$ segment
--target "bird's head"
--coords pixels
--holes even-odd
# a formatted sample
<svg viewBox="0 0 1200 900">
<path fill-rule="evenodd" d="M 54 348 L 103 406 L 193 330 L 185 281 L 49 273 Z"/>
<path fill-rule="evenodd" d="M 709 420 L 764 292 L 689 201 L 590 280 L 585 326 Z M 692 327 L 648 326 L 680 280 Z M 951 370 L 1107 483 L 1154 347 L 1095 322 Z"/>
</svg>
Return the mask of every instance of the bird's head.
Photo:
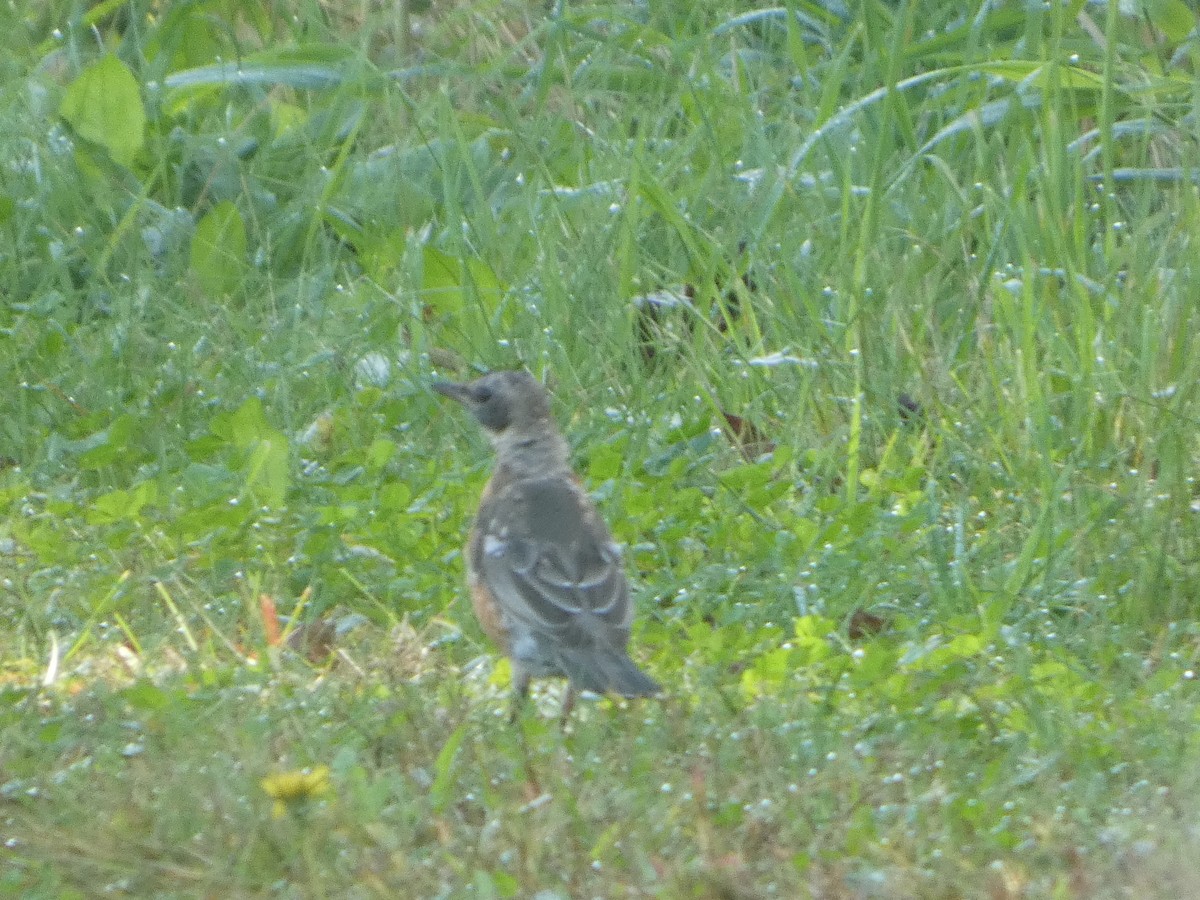
<svg viewBox="0 0 1200 900">
<path fill-rule="evenodd" d="M 529 373 L 522 371 L 501 371 L 488 374 L 469 382 L 436 382 L 431 385 L 434 390 L 457 401 L 467 408 L 494 440 L 510 432 L 521 432 L 544 426 L 550 421 L 551 413 L 549 397 L 544 387 Z"/>
</svg>

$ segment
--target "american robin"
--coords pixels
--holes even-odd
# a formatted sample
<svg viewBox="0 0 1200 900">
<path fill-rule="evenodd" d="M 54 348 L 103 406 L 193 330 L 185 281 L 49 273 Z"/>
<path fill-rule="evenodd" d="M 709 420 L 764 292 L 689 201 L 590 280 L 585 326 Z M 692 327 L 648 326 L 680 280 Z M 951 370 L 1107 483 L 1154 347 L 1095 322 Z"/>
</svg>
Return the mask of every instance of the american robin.
<svg viewBox="0 0 1200 900">
<path fill-rule="evenodd" d="M 496 462 L 464 549 L 468 585 L 477 617 L 486 633 L 511 659 L 514 693 L 512 716 L 515 720 L 533 677 L 566 677 L 569 682 L 561 711 L 564 723 L 579 691 L 619 694 L 628 697 L 658 694 L 662 687 L 633 664 L 627 653 L 633 611 L 619 547 L 568 463 L 568 446 L 552 418 L 548 393 L 536 379 L 524 371 L 500 371 L 467 383 L 438 382 L 432 385 L 436 391 L 463 404 L 482 425 L 496 451 Z"/>
</svg>

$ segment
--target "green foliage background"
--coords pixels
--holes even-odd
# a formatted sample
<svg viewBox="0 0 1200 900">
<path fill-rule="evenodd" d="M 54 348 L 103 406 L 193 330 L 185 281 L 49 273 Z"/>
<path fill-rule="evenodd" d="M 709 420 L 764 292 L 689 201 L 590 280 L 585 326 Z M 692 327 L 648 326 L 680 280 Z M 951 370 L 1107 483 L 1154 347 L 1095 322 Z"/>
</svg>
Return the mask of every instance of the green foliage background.
<svg viewBox="0 0 1200 900">
<path fill-rule="evenodd" d="M 816 0 L 752 9 L 724 0 L 652 3 L 105 1 L 4 6 L 0 61 L 0 380 L 10 388 L 0 436 L 0 825 L 6 845 L 0 891 L 22 896 L 125 894 L 508 896 L 1184 896 L 1194 893 L 1198 535 L 1198 111 L 1197 13 L 1181 0 L 950 3 Z M 501 723 L 506 676 L 461 599 L 459 545 L 489 462 L 484 440 L 426 389 L 433 377 L 524 365 L 550 382 L 579 466 L 626 550 L 640 605 L 634 655 L 671 690 L 664 703 L 589 704 L 565 735 L 538 714 L 511 730 Z M 334 657 L 314 663 L 275 640 L 271 605 L 296 623 L 323 619 L 336 628 Z M 322 770 L 274 811 L 281 773 Z"/>
</svg>

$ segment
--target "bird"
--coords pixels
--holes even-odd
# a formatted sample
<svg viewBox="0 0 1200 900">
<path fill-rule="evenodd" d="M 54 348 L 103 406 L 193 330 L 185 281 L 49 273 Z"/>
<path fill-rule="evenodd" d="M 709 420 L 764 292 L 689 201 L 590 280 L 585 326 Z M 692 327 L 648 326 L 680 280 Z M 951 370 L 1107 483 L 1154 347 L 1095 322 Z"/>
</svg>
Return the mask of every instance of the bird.
<svg viewBox="0 0 1200 900">
<path fill-rule="evenodd" d="M 437 381 L 431 385 L 435 391 L 462 404 L 482 426 L 495 450 L 495 462 L 464 547 L 469 594 L 482 629 L 511 660 L 513 692 L 510 722 L 517 721 L 533 678 L 564 677 L 568 681 L 559 721 L 565 726 L 579 691 L 635 697 L 661 694 L 661 685 L 636 666 L 627 653 L 634 611 L 620 548 L 570 464 L 568 445 L 552 416 L 550 396 L 541 383 L 525 370 L 496 371 L 468 382 Z"/>
</svg>

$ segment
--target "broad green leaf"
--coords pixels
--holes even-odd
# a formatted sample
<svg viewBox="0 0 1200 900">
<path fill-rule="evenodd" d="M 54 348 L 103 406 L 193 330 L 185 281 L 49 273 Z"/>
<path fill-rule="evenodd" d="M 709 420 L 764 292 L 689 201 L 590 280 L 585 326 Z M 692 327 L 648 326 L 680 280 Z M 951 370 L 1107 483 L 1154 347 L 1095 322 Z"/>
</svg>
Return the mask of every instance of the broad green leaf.
<svg viewBox="0 0 1200 900">
<path fill-rule="evenodd" d="M 191 243 L 190 269 L 201 289 L 211 296 L 224 296 L 233 292 L 244 274 L 247 248 L 247 238 L 242 216 L 232 201 L 223 201 L 211 209 L 197 224 Z"/>
<path fill-rule="evenodd" d="M 266 436 L 260 439 L 251 451 L 245 470 L 246 475 L 245 490 L 262 503 L 273 508 L 283 507 L 290 480 L 288 442 L 281 432 L 277 432 L 272 436 Z"/>
<path fill-rule="evenodd" d="M 300 106 L 290 103 L 279 101 L 271 104 L 270 109 L 270 114 L 273 137 L 277 139 L 293 129 L 301 127 L 309 121 L 309 113 Z"/>
<path fill-rule="evenodd" d="M 131 414 L 123 414 L 112 421 L 105 430 L 91 439 L 99 441 L 80 454 L 75 464 L 81 469 L 99 469 L 112 464 L 123 458 L 128 459 L 139 429 L 139 421 Z"/>
<path fill-rule="evenodd" d="M 423 268 L 421 288 L 423 299 L 441 314 L 461 312 L 467 304 L 468 297 L 477 296 L 489 311 L 499 303 L 502 292 L 500 283 L 490 268 L 478 259 L 455 257 L 427 245 L 423 252 Z M 475 291 L 469 293 L 468 286 L 473 287 Z"/>
<path fill-rule="evenodd" d="M 1158 2 L 1149 2 L 1145 4 L 1146 13 L 1154 26 L 1163 32 L 1172 44 L 1183 43 L 1200 25 L 1196 12 L 1181 0 L 1158 0 Z"/>
<path fill-rule="evenodd" d="M 412 490 L 408 485 L 400 481 L 390 481 L 380 489 L 378 504 L 380 513 L 404 514 L 412 502 Z"/>
<path fill-rule="evenodd" d="M 67 89 L 60 107 L 60 114 L 80 136 L 105 148 L 116 163 L 128 167 L 144 145 L 146 118 L 137 81 L 127 67 L 116 56 L 108 55 L 88 67 Z"/>
<path fill-rule="evenodd" d="M 354 245 L 357 251 L 358 259 L 364 270 L 374 279 L 382 282 L 391 277 L 404 258 L 407 246 L 407 239 L 404 228 L 387 228 L 383 231 L 362 229 L 348 241 Z M 332 209 L 326 217 L 326 222 L 331 222 L 334 218 Z M 338 229 L 340 234 L 345 229 Z"/>
<path fill-rule="evenodd" d="M 21 544 L 35 554 L 40 562 L 47 565 L 71 564 L 79 552 L 79 545 L 68 540 L 63 533 L 63 525 L 58 520 L 37 522 L 30 524 L 19 522 L 13 526 L 13 535 Z"/>
<path fill-rule="evenodd" d="M 158 712 L 166 709 L 186 699 L 186 695 L 177 694 L 173 695 L 147 680 L 140 680 L 122 692 L 121 696 L 135 709 L 150 712 Z"/>
<path fill-rule="evenodd" d="M 382 438 L 377 438 L 367 449 L 365 456 L 367 464 L 373 471 L 381 470 L 396 453 L 397 449 L 395 442 Z"/>
<path fill-rule="evenodd" d="M 454 258 L 433 247 L 425 246 L 423 253 L 423 263 L 421 289 L 423 298 L 441 313 L 458 313 L 463 308 L 463 297 L 457 262 Z"/>
<path fill-rule="evenodd" d="M 198 15 L 194 4 L 173 4 L 162 20 L 160 28 L 149 31 L 144 50 L 147 61 L 157 63 L 156 68 L 176 70 L 207 64 L 220 55 L 222 46 L 222 25 L 214 16 Z M 164 54 L 168 55 L 167 61 L 159 58 Z"/>
<path fill-rule="evenodd" d="M 273 507 L 283 506 L 290 483 L 290 457 L 288 440 L 284 434 L 269 423 L 260 400 L 256 397 L 249 397 L 238 410 L 215 417 L 210 427 L 213 435 L 245 454 L 241 467 L 242 491 L 250 495 L 258 502 Z"/>
<path fill-rule="evenodd" d="M 131 521 L 136 519 L 144 506 L 155 501 L 157 497 L 157 488 L 153 482 L 143 482 L 131 490 L 114 490 L 95 499 L 86 515 L 90 524 L 108 524 L 123 521 Z"/>
<path fill-rule="evenodd" d="M 240 448 L 247 448 L 253 445 L 257 440 L 273 431 L 267 419 L 261 401 L 256 397 L 251 396 L 236 410 L 214 418 L 211 428 L 213 433 Z"/>
<path fill-rule="evenodd" d="M 832 620 L 816 615 L 808 615 L 795 618 L 793 644 L 804 652 L 806 660 L 810 662 L 823 659 L 831 653 L 828 636 L 836 631 L 837 626 Z"/>
<path fill-rule="evenodd" d="M 595 486 L 615 478 L 621 473 L 624 463 L 628 441 L 623 439 L 619 444 L 613 444 L 601 445 L 593 449 L 590 453 L 588 469 L 589 478 Z"/>
<path fill-rule="evenodd" d="M 742 673 L 741 688 L 745 696 L 751 698 L 771 693 L 778 688 L 791 671 L 791 651 L 784 648 L 779 648 L 763 653 L 756 657 L 753 663 Z"/>
<path fill-rule="evenodd" d="M 804 517 L 795 517 L 789 524 L 797 545 L 802 548 L 807 548 L 815 541 L 820 531 L 819 525 L 811 519 Z"/>
</svg>

